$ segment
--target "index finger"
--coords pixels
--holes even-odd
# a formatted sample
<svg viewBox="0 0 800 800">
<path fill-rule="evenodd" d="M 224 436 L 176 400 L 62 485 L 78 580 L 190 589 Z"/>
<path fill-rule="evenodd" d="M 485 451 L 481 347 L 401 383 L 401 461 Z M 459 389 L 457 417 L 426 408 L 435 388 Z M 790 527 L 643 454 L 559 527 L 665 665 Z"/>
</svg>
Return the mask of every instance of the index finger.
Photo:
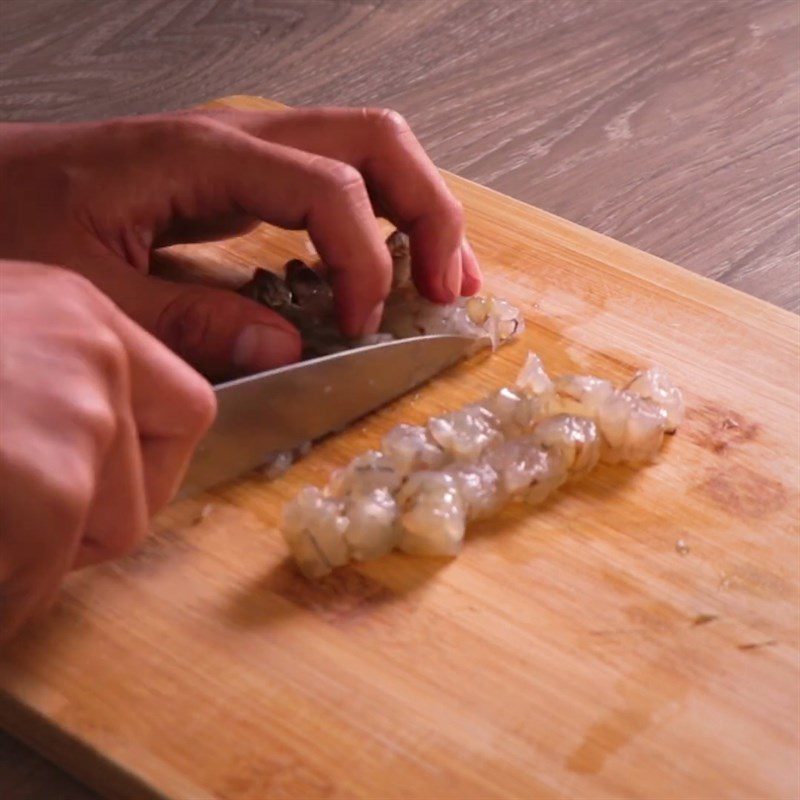
<svg viewBox="0 0 800 800">
<path fill-rule="evenodd" d="M 361 173 L 349 164 L 314 153 L 260 139 L 234 127 L 196 115 L 144 118 L 129 122 L 136 158 L 136 186 L 147 186 L 146 210 L 156 239 L 176 220 L 206 221 L 236 214 L 291 229 L 307 229 L 330 271 L 338 320 L 344 334 L 352 337 L 376 332 L 382 305 L 391 286 L 392 265 Z M 108 253 L 101 251 L 91 277 L 100 286 L 112 282 L 126 294 L 125 310 L 151 330 L 158 330 L 158 319 L 153 319 L 150 299 L 125 290 L 121 275 L 111 276 L 99 261 L 107 260 Z M 88 275 L 85 260 L 81 261 L 80 270 Z"/>
<path fill-rule="evenodd" d="M 452 302 L 459 293 L 472 294 L 481 286 L 480 270 L 471 249 L 464 239 L 464 221 L 462 206 L 449 190 L 442 177 L 403 118 L 392 110 L 367 108 L 357 109 L 319 108 L 282 112 L 214 111 L 215 118 L 264 139 L 346 162 L 360 171 L 374 204 L 399 228 L 409 234 L 415 283 L 423 295 L 440 302 Z"/>
</svg>

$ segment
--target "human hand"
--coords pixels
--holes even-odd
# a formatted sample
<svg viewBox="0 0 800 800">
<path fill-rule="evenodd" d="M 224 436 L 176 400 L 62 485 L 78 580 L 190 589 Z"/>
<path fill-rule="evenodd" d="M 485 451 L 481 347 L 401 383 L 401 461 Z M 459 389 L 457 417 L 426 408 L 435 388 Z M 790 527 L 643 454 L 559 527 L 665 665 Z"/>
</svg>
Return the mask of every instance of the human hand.
<svg viewBox="0 0 800 800">
<path fill-rule="evenodd" d="M 195 371 L 127 317 L 87 280 L 65 269 L 38 264 L 0 261 L 0 520 L 0 642 L 10 638 L 27 619 L 50 605 L 67 571 L 127 553 L 146 535 L 148 517 L 165 505 L 177 489 L 194 448 L 215 415 L 215 398 L 210 386 Z"/>
<path fill-rule="evenodd" d="M 72 125 L 0 125 L 0 257 L 63 264 L 86 275 L 136 321 L 212 379 L 220 379 L 296 361 L 301 348 L 297 331 L 277 314 L 227 290 L 163 281 L 147 274 L 151 249 L 166 244 L 232 236 L 262 219 L 289 229 L 306 227 L 321 257 L 330 269 L 339 321 L 345 335 L 354 336 L 376 330 L 391 281 L 391 264 L 374 214 L 385 216 L 410 235 L 417 288 L 433 301 L 446 302 L 479 289 L 480 269 L 463 235 L 463 212 L 406 124 L 394 113 L 377 110 L 319 109 L 281 112 L 203 111 Z"/>
</svg>

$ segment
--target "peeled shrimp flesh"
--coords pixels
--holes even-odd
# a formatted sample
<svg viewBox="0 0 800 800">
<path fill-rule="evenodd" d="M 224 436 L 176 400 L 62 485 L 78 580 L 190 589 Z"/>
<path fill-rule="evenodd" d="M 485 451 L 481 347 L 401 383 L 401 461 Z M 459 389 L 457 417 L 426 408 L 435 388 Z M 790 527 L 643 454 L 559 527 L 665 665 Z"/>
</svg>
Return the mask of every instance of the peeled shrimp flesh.
<svg viewBox="0 0 800 800">
<path fill-rule="evenodd" d="M 660 367 L 638 373 L 624 390 L 615 388 L 610 382 L 590 376 L 563 376 L 551 380 L 537 356 L 530 354 L 514 386 L 504 387 L 481 400 L 430 420 L 426 426 L 401 424 L 384 435 L 380 451 L 366 451 L 335 472 L 324 489 L 305 489 L 285 508 L 284 535 L 303 572 L 316 578 L 348 560 L 369 560 L 396 548 L 412 554 L 453 556 L 460 550 L 468 521 L 491 516 L 509 501 L 522 499 L 536 506 L 567 482 L 587 475 L 600 461 L 635 463 L 651 461 L 661 446 L 664 433 L 672 431 L 684 415 L 682 396 Z"/>
</svg>

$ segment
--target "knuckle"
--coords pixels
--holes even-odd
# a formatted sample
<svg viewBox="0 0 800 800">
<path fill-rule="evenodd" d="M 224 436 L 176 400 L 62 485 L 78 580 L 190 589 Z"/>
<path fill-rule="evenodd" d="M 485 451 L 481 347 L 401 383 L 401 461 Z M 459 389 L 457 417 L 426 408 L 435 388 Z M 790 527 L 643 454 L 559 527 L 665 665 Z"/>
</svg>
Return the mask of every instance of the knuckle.
<svg viewBox="0 0 800 800">
<path fill-rule="evenodd" d="M 449 232 L 455 237 L 461 237 L 464 229 L 464 211 L 462 203 L 456 198 L 448 193 L 441 199 L 441 210 L 442 226 L 445 231 Z"/>
<path fill-rule="evenodd" d="M 411 130 L 409 125 L 405 118 L 398 112 L 392 109 L 386 108 L 375 108 L 366 110 L 367 119 L 370 120 L 377 130 L 379 135 L 397 138 L 408 134 Z"/>
<path fill-rule="evenodd" d="M 218 152 L 230 153 L 232 144 L 236 139 L 235 132 L 232 128 L 221 121 L 209 116 L 197 115 L 175 115 L 168 118 L 165 123 L 168 127 L 169 135 L 176 148 L 181 154 L 194 151 L 210 156 Z M 163 137 L 159 135 L 159 152 L 163 151 Z"/>
<path fill-rule="evenodd" d="M 129 117 L 112 118 L 98 124 L 102 142 L 109 152 L 121 152 L 135 153 L 138 159 L 147 159 L 164 151 L 165 142 L 171 142 L 171 136 L 180 130 L 178 115 L 161 115 L 157 116 Z"/>
<path fill-rule="evenodd" d="M 333 161 L 326 164 L 322 172 L 322 186 L 318 199 L 319 205 L 330 207 L 336 205 L 344 206 L 352 214 L 356 214 L 368 209 L 371 214 L 372 207 L 368 191 L 363 177 L 357 169 L 346 163 Z"/>
<path fill-rule="evenodd" d="M 106 445 L 113 440 L 117 430 L 118 424 L 117 416 L 107 403 L 98 403 L 87 416 L 88 425 L 96 440 L 103 445 Z"/>
<path fill-rule="evenodd" d="M 96 449 L 105 448 L 116 435 L 119 423 L 118 406 L 127 395 L 127 356 L 121 343 L 110 331 L 101 327 L 88 333 L 78 350 L 84 366 L 73 374 L 65 385 L 70 390 L 66 402 L 66 409 L 76 427 L 93 442 Z"/>
<path fill-rule="evenodd" d="M 219 123 L 209 116 L 198 114 L 187 114 L 179 115 L 175 114 L 161 118 L 162 131 L 176 138 L 194 141 L 204 139 L 219 129 Z"/>
<path fill-rule="evenodd" d="M 127 353 L 125 347 L 120 339 L 114 332 L 104 325 L 97 325 L 88 339 L 87 344 L 88 354 L 94 364 L 106 378 L 116 382 L 122 379 L 127 369 Z"/>
<path fill-rule="evenodd" d="M 48 505 L 52 519 L 57 522 L 61 530 L 72 534 L 83 527 L 94 496 L 96 479 L 93 470 L 88 462 L 80 462 L 76 459 L 69 470 L 65 470 L 63 475 L 50 475 Z"/>
<path fill-rule="evenodd" d="M 328 159 L 319 159 L 318 164 L 321 168 L 320 172 L 323 181 L 329 189 L 339 193 L 343 192 L 347 194 L 366 194 L 366 187 L 361 173 L 354 167 L 346 163 Z"/>
<path fill-rule="evenodd" d="M 184 149 L 206 142 L 213 133 L 220 128 L 220 123 L 209 117 L 195 113 L 177 113 L 140 118 L 113 120 L 108 124 L 112 126 L 110 135 L 118 138 L 125 144 L 141 152 L 161 157 L 165 152 L 179 155 Z"/>
<path fill-rule="evenodd" d="M 96 393 L 92 393 L 80 401 L 76 401 L 73 410 L 74 418 L 83 430 L 95 444 L 96 450 L 103 451 L 112 440 L 116 434 L 118 426 L 118 417 L 106 399 Z"/>
<path fill-rule="evenodd" d="M 461 201 L 449 194 L 444 203 L 445 210 L 448 216 L 453 220 L 454 224 L 463 225 L 464 219 L 464 209 Z"/>
</svg>

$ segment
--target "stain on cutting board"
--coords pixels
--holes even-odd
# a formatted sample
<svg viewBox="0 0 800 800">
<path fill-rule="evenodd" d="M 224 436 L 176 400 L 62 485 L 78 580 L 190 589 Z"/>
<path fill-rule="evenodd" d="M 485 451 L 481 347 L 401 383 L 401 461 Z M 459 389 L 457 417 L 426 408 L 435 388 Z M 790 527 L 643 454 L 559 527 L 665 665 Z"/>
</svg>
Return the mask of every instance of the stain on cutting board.
<svg viewBox="0 0 800 800">
<path fill-rule="evenodd" d="M 713 453 L 721 454 L 727 451 L 729 447 L 748 443 L 757 439 L 761 430 L 761 424 L 750 421 L 738 412 L 705 402 L 700 405 L 687 408 L 685 424 L 681 432 L 690 440 Z"/>
<path fill-rule="evenodd" d="M 333 625 L 340 626 L 354 622 L 360 617 L 373 611 L 378 607 L 395 600 L 396 596 L 384 586 L 350 566 L 343 567 L 319 580 L 311 581 L 305 578 L 289 558 L 276 567 L 264 584 L 272 592 Z"/>
<path fill-rule="evenodd" d="M 687 679 L 673 670 L 669 670 L 659 662 L 650 664 L 628 676 L 624 676 L 616 685 L 616 691 L 621 700 L 620 704 L 591 726 L 586 733 L 579 747 L 568 757 L 566 765 L 569 770 L 581 774 L 596 774 L 600 772 L 608 759 L 642 734 L 657 720 L 663 719 L 664 714 L 679 708 L 679 703 L 691 687 Z"/>
<path fill-rule="evenodd" d="M 704 494 L 721 509 L 734 516 L 756 519 L 764 518 L 781 510 L 788 501 L 787 490 L 782 483 L 741 464 L 730 464 L 723 470 L 710 470 L 708 478 L 699 486 Z"/>
</svg>

